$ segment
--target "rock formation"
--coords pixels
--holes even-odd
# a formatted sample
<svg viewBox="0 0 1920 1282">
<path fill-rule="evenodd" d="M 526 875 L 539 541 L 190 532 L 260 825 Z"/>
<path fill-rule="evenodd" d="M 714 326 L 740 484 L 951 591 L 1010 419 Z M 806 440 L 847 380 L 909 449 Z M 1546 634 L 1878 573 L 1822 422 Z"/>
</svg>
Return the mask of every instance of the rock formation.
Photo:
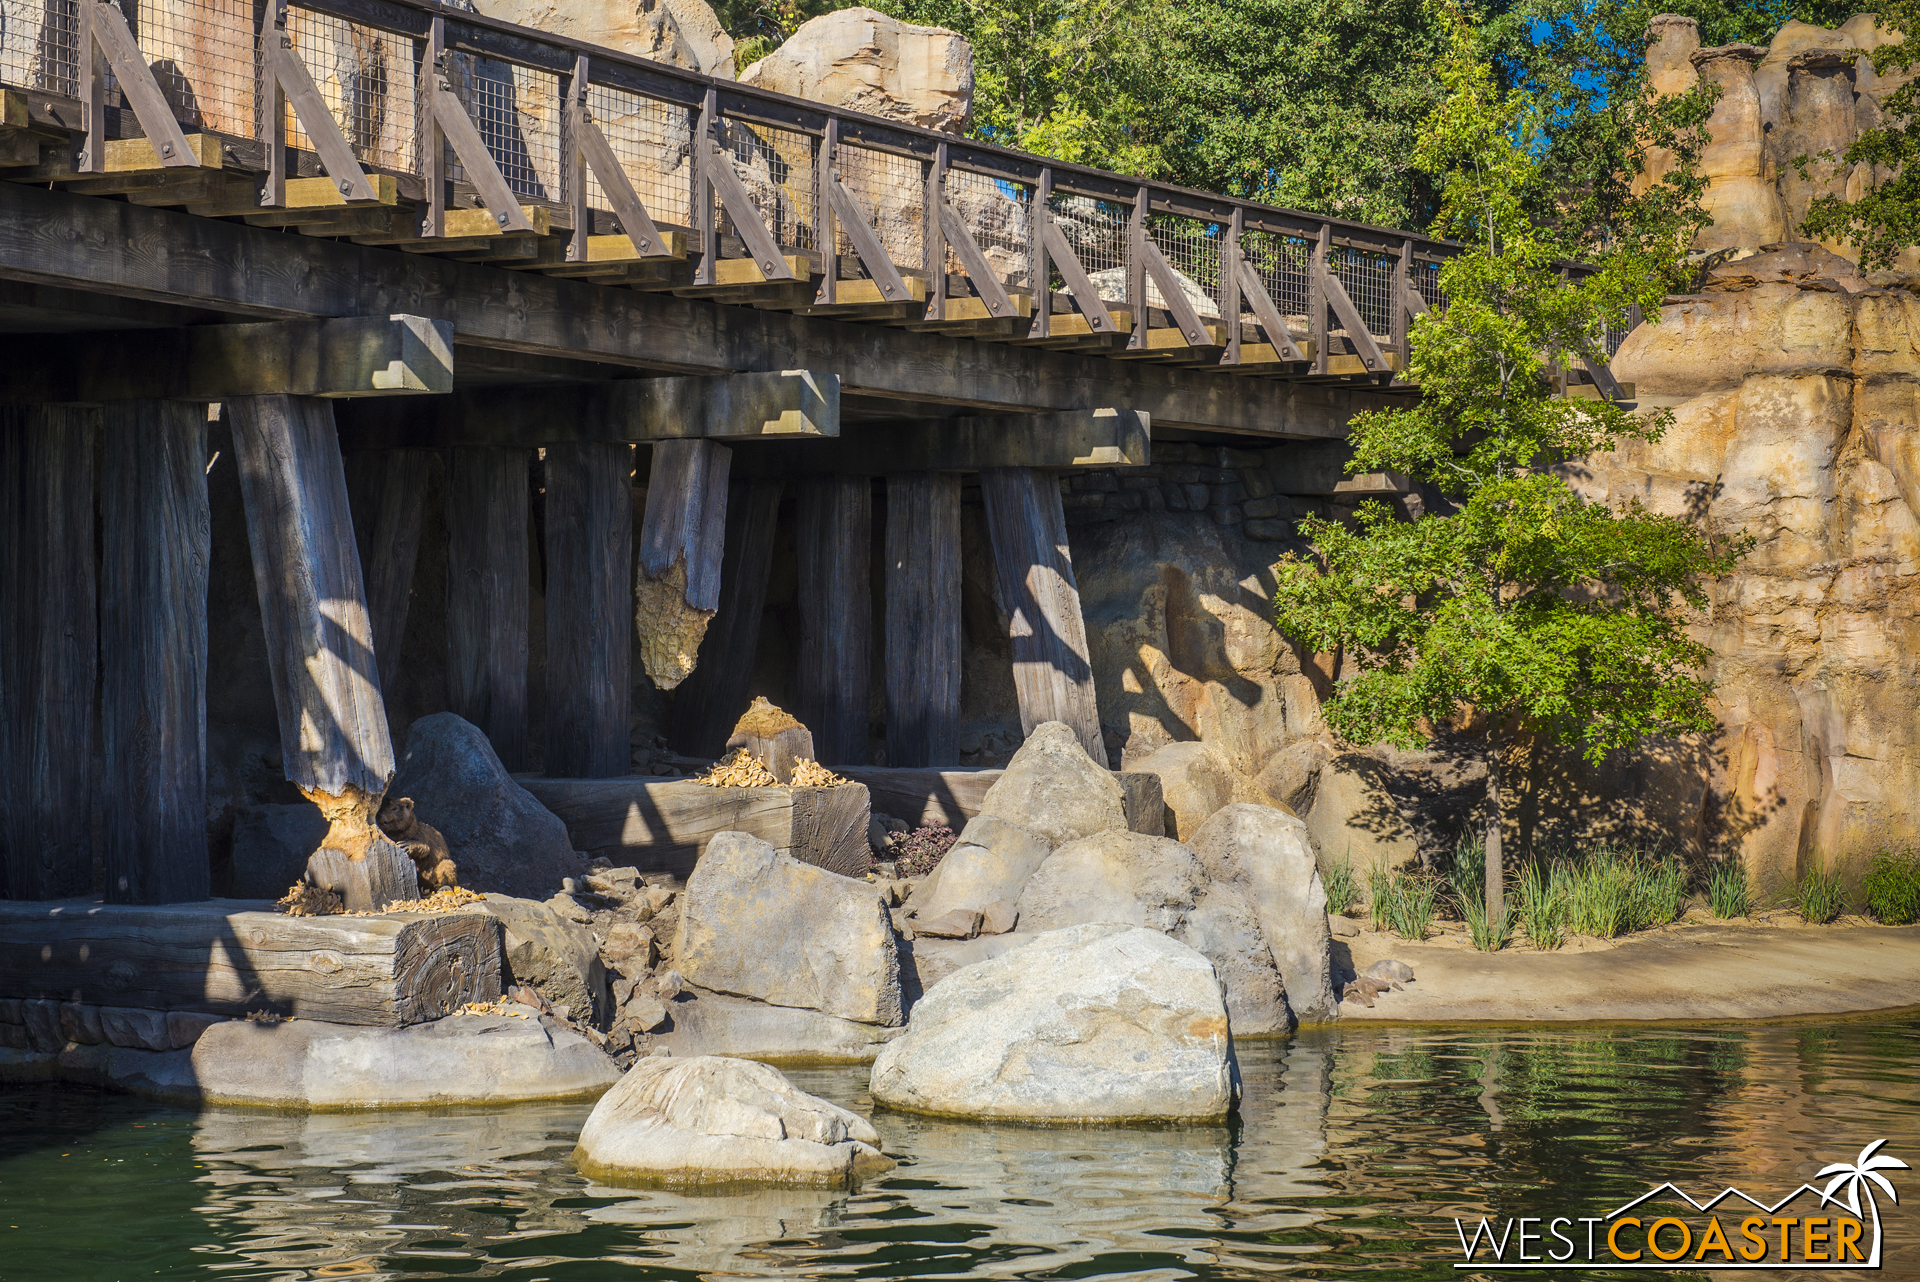
<svg viewBox="0 0 1920 1282">
<path fill-rule="evenodd" d="M 866 7 L 834 11 L 809 20 L 778 48 L 743 71 L 741 83 L 958 135 L 964 132 L 970 113 L 973 76 L 971 48 L 959 34 L 942 28 L 912 25 Z"/>
<path fill-rule="evenodd" d="M 733 43 L 711 7 L 703 0 L 592 0 L 588 3 L 553 0 L 474 0 L 473 8 L 484 15 L 725 79 L 734 79 Z"/>
</svg>

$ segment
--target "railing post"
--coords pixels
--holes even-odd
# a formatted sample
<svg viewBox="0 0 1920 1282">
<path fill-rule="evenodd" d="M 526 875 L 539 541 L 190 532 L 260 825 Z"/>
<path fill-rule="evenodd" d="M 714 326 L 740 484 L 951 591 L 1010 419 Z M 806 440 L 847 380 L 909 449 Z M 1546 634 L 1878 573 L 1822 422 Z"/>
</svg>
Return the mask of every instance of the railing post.
<svg viewBox="0 0 1920 1282">
<path fill-rule="evenodd" d="M 79 22 L 78 95 L 82 104 L 82 125 L 84 137 L 75 170 L 84 173 L 105 173 L 106 126 L 105 113 L 106 74 L 103 54 L 93 31 L 95 9 L 91 0 L 79 0 Z"/>
<path fill-rule="evenodd" d="M 928 277 L 928 298 L 925 320 L 940 321 L 946 319 L 946 242 L 940 218 L 948 160 L 948 145 L 944 141 L 937 144 L 934 159 L 926 169 L 923 206 L 926 222 L 923 234 L 924 264 Z"/>
<path fill-rule="evenodd" d="M 819 146 L 815 176 L 815 228 L 824 266 L 824 276 L 815 301 L 822 305 L 833 305 L 837 300 L 838 260 L 837 229 L 832 197 L 833 185 L 837 178 L 837 157 L 839 122 L 837 116 L 829 115 Z"/>
<path fill-rule="evenodd" d="M 262 12 L 258 46 L 261 81 L 261 115 L 259 130 L 267 171 L 261 202 L 263 206 L 284 207 L 286 200 L 285 96 L 275 71 L 276 59 L 273 46 L 284 37 L 286 20 L 285 0 L 268 0 Z"/>
<path fill-rule="evenodd" d="M 431 21 L 421 68 L 421 91 L 417 96 L 421 122 L 417 148 L 418 162 L 428 198 L 428 212 L 419 230 L 424 237 L 444 236 L 448 191 L 445 139 L 432 105 L 434 88 L 446 75 L 444 18 L 435 15 Z"/>
<path fill-rule="evenodd" d="M 1244 231 L 1244 209 L 1236 203 L 1233 209 L 1225 244 L 1222 248 L 1219 276 L 1219 302 L 1222 321 L 1227 330 L 1227 344 L 1221 363 L 1227 365 L 1240 365 L 1242 357 L 1241 304 L 1239 274 L 1241 258 L 1240 242 Z"/>
<path fill-rule="evenodd" d="M 1051 331 L 1051 259 L 1047 247 L 1045 234 L 1050 218 L 1050 202 L 1053 184 L 1053 173 L 1050 166 L 1043 166 L 1029 215 L 1029 286 L 1037 310 L 1029 332 L 1030 338 L 1048 338 Z"/>
<path fill-rule="evenodd" d="M 592 229 L 592 213 L 587 200 L 586 163 L 582 140 L 588 90 L 590 66 L 588 55 L 576 55 L 572 74 L 561 78 L 561 92 L 565 108 L 562 118 L 561 163 L 562 196 L 570 208 L 574 225 L 572 237 L 566 252 L 568 262 L 586 261 Z"/>
<path fill-rule="evenodd" d="M 1397 377 L 1403 378 L 1410 358 L 1410 347 L 1408 318 L 1411 311 L 1408 298 L 1412 292 L 1410 273 L 1412 241 L 1404 241 L 1401 246 L 1393 278 L 1390 306 L 1390 345 L 1398 359 Z"/>
<path fill-rule="evenodd" d="M 1326 375 L 1330 367 L 1330 340 L 1329 305 L 1323 282 L 1330 248 L 1331 228 L 1329 224 L 1321 224 L 1310 267 L 1308 304 L 1310 336 L 1314 342 L 1313 372 L 1317 375 Z"/>
<path fill-rule="evenodd" d="M 1145 349 L 1150 325 L 1145 288 L 1146 277 L 1145 242 L 1147 235 L 1146 222 L 1150 199 L 1148 189 L 1143 185 L 1138 190 L 1129 223 L 1126 299 L 1133 316 L 1133 329 L 1127 345 L 1129 349 Z"/>
<path fill-rule="evenodd" d="M 711 175 L 713 133 L 717 122 L 717 91 L 710 87 L 705 92 L 696 127 L 694 139 L 692 222 L 701 262 L 694 272 L 694 284 L 703 286 L 715 284 L 719 245 L 718 219 L 715 214 Z"/>
</svg>

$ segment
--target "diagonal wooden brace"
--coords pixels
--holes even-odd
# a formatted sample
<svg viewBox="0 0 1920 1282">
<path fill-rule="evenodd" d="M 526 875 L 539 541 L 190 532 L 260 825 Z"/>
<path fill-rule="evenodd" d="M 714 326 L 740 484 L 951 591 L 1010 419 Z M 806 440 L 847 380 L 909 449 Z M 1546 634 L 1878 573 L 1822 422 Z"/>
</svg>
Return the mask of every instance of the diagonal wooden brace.
<svg viewBox="0 0 1920 1282">
<path fill-rule="evenodd" d="M 1003 318 L 1015 315 L 1011 299 L 988 263 L 984 254 L 958 214 L 942 195 L 936 195 L 939 222 L 945 238 L 957 255 L 992 317 Z"/>
<path fill-rule="evenodd" d="M 1241 294 L 1251 307 L 1259 324 L 1268 337 L 1270 343 L 1283 360 L 1303 362 L 1308 359 L 1292 338 L 1257 272 L 1243 258 L 1237 263 L 1236 276 Z M 1237 325 L 1237 318 L 1229 318 L 1229 323 Z"/>
<path fill-rule="evenodd" d="M 1150 238 L 1142 238 L 1139 245 L 1146 270 L 1154 281 L 1189 347 L 1211 346 L 1211 338 L 1206 327 L 1182 288 L 1178 277 L 1160 249 Z M 1137 324 L 1129 344 L 1129 348 L 1144 348 L 1148 341 L 1146 324 Z"/>
<path fill-rule="evenodd" d="M 1607 361 L 1582 356 L 1582 363 L 1592 378 L 1602 397 L 1609 401 L 1619 401 L 1625 396 L 1624 390 L 1616 378 L 1612 375 Z"/>
<path fill-rule="evenodd" d="M 266 152 L 268 175 L 261 194 L 262 208 L 280 208 L 286 206 L 285 186 L 288 174 L 281 105 L 284 96 L 327 172 L 348 202 L 375 202 L 379 196 L 316 87 L 303 61 L 294 51 L 286 27 L 286 0 L 268 0 L 269 21 L 262 24 L 261 38 L 262 98 L 261 140 Z"/>
<path fill-rule="evenodd" d="M 1367 369 L 1374 373 L 1386 372 L 1391 368 L 1336 274 L 1327 268 L 1323 257 L 1316 257 L 1313 264 L 1314 272 L 1328 304 L 1340 321 Z"/>
<path fill-rule="evenodd" d="M 876 235 L 869 217 L 835 173 L 828 185 L 829 198 L 837 221 L 843 227 L 853 244 L 856 253 L 880 289 L 882 297 L 890 302 L 904 301 L 909 297 L 904 281 Z M 829 275 L 838 274 L 830 250 L 828 268 Z"/>
<path fill-rule="evenodd" d="M 1042 242 L 1053 265 L 1057 267 L 1069 292 L 1078 304 L 1091 332 L 1106 335 L 1118 332 L 1111 316 L 1070 244 L 1047 210 L 1035 210 L 1040 221 Z M 1051 310 L 1048 291 L 1035 286 L 1044 301 L 1042 315 Z"/>
<path fill-rule="evenodd" d="M 706 181 L 719 199 L 767 281 L 791 281 L 799 279 L 789 266 L 776 238 L 766 227 L 734 169 L 731 154 L 709 134 L 705 134 L 708 162 L 705 169 Z"/>
<path fill-rule="evenodd" d="M 132 108 L 163 167 L 200 167 L 200 158 L 192 151 L 167 99 L 157 83 L 120 9 L 105 0 L 81 0 L 81 96 L 86 139 L 78 170 L 91 173 L 105 172 L 104 78 L 93 54 L 96 46 L 104 53 L 128 105 Z"/>
<path fill-rule="evenodd" d="M 444 236 L 444 185 L 440 178 L 438 161 L 442 137 L 450 144 L 484 204 L 503 232 L 535 233 L 518 200 L 485 145 L 485 141 L 450 86 L 445 65 L 444 20 L 436 16 L 420 76 L 422 107 L 426 124 L 422 131 L 422 162 L 428 178 L 430 209 L 421 231 L 424 237 Z"/>
<path fill-rule="evenodd" d="M 673 257 L 669 244 L 659 232 L 614 152 L 592 117 L 587 104 L 590 65 L 587 54 L 577 56 L 573 79 L 569 121 L 577 179 L 581 162 L 595 175 L 621 227 L 642 259 Z M 575 227 L 573 241 L 567 253 L 570 261 L 585 261 L 592 228 L 591 218 L 585 204 L 584 182 L 578 182 L 575 194 Z"/>
</svg>

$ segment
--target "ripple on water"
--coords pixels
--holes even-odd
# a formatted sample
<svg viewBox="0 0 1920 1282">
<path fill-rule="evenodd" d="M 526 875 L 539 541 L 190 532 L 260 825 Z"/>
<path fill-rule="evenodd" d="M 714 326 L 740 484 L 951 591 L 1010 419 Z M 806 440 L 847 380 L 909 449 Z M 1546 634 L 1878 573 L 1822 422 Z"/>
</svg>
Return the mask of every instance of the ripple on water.
<svg viewBox="0 0 1920 1282">
<path fill-rule="evenodd" d="M 797 1190 L 691 1195 L 596 1186 L 567 1162 L 587 1105 L 523 1106 L 502 1111 L 298 1116 L 222 1110 L 194 1114 L 86 1092 L 37 1088 L 0 1091 L 0 1278 L 82 1280 L 141 1276 L 598 1279 L 747 1277 L 1212 1279 L 1367 1272 L 1382 1277 L 1455 1278 L 1452 1217 L 1601 1214 L 1665 1178 L 1697 1192 L 1730 1184 L 1784 1191 L 1884 1135 L 1892 1152 L 1920 1164 L 1920 1019 L 1823 1027 L 1507 1030 L 1357 1029 L 1240 1046 L 1247 1100 L 1231 1127 L 1057 1130 L 991 1127 L 883 1113 L 875 1119 L 900 1167 L 852 1195 Z M 790 1074 L 802 1088 L 867 1113 L 864 1069 L 813 1069 Z M 1920 1221 L 1896 1209 L 1888 1218 L 1888 1277 L 1920 1272 Z"/>
</svg>

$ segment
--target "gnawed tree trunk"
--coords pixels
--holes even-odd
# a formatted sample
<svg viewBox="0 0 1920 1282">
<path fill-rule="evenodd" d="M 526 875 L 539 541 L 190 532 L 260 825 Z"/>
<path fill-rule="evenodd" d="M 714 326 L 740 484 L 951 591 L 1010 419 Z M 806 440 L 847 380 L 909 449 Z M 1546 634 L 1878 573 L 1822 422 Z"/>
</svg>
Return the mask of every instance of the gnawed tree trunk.
<svg viewBox="0 0 1920 1282">
<path fill-rule="evenodd" d="M 635 619 L 645 672 L 659 689 L 673 690 L 694 671 L 702 639 L 720 604 L 731 450 L 705 439 L 654 442 L 635 583 Z"/>
<path fill-rule="evenodd" d="M 755 659 L 774 544 L 782 485 L 778 480 L 758 479 L 734 485 L 730 496 L 719 608 L 700 645 L 698 667 L 675 694 L 671 739 L 678 750 L 701 757 L 719 757 L 743 709 Z"/>
<path fill-rule="evenodd" d="M 307 866 L 310 881 L 341 893 L 349 910 L 369 910 L 396 899 L 418 898 L 412 861 L 379 831 L 374 818 L 394 770 L 394 757 L 379 687 L 378 667 L 330 401 L 273 394 L 228 402 L 278 716 L 286 777 L 327 817 L 329 832 Z"/>
<path fill-rule="evenodd" d="M 798 559 L 802 631 L 799 666 L 800 716 L 812 732 L 822 763 L 855 765 L 867 762 L 872 614 L 871 581 L 871 479 L 862 475 L 836 475 L 806 480 L 800 489 L 798 508 Z"/>
<path fill-rule="evenodd" d="M 206 827 L 206 707 L 209 636 L 207 612 L 211 514 L 207 489 L 207 413 L 204 403 L 137 401 L 111 403 L 103 410 L 101 651 L 103 662 L 101 701 L 106 793 L 105 893 L 108 901 L 150 904 L 204 900 L 212 893 Z"/>
<path fill-rule="evenodd" d="M 91 885 L 93 858 L 91 773 L 97 667 L 94 537 L 95 447 L 100 412 L 84 406 L 31 406 L 0 409 L 0 895 L 29 900 L 83 895 Z"/>
<path fill-rule="evenodd" d="M 751 757 L 760 761 L 780 784 L 791 784 L 795 766 L 802 759 L 817 760 L 812 734 L 805 725 L 764 698 L 756 698 L 737 724 L 723 747 L 728 753 L 744 748 Z"/>
</svg>

